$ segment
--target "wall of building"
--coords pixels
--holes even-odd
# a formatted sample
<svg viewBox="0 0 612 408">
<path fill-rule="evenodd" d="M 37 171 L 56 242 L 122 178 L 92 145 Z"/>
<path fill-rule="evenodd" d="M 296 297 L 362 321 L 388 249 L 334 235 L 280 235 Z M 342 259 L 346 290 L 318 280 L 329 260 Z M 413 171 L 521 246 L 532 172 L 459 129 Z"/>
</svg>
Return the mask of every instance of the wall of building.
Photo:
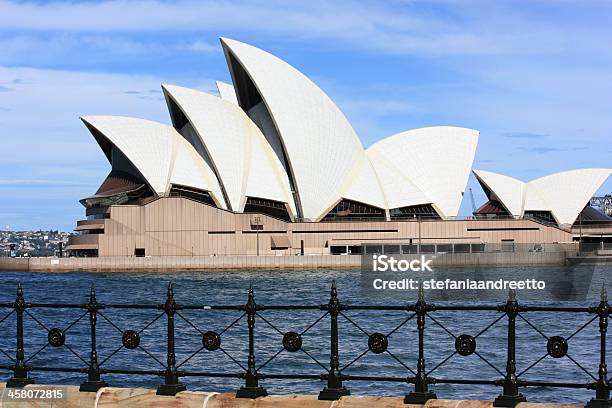
<svg viewBox="0 0 612 408">
<path fill-rule="evenodd" d="M 183 198 L 161 198 L 143 206 L 115 206 L 110 209 L 111 218 L 104 220 L 104 233 L 88 240 L 97 240 L 100 256 L 133 256 L 136 248 L 145 248 L 146 255 L 160 256 L 229 255 L 254 255 L 258 253 L 264 255 L 286 255 L 298 253 L 303 240 L 306 254 L 329 254 L 330 245 L 359 245 L 365 243 L 417 243 L 420 235 L 421 243 L 497 243 L 510 239 L 517 243 L 551 243 L 572 241 L 572 234 L 557 228 L 543 225 L 530 220 L 484 220 L 357 222 L 295 223 L 287 223 L 264 215 L 236 214 Z M 286 250 L 275 250 L 271 248 L 272 236 L 279 237 L 286 236 L 292 247 Z M 251 227 L 258 216 L 263 229 L 258 232 Z"/>
<path fill-rule="evenodd" d="M 360 269 L 362 264 L 361 255 L 355 255 L 269 256 L 271 255 L 251 256 L 228 255 L 230 256 L 179 256 L 145 257 L 124 256 L 79 258 L 0 258 L 0 271 L 57 272 L 85 271 L 100 272 L 124 272 L 133 271 L 156 272 L 179 271 L 252 270 L 271 270 L 276 269 L 287 270 L 338 269 Z M 571 252 L 559 251 L 549 252 L 505 252 L 462 254 L 446 254 L 434 260 L 432 267 L 452 266 L 509 266 L 564 265 Z M 419 255 L 414 255 L 414 259 L 419 259 Z"/>
</svg>

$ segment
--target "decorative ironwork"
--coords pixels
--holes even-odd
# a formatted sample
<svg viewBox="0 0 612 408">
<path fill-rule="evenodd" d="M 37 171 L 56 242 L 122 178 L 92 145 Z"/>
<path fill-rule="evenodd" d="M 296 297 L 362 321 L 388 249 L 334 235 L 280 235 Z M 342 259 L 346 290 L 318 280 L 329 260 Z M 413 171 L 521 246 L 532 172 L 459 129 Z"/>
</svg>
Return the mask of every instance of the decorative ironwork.
<svg viewBox="0 0 612 408">
<path fill-rule="evenodd" d="M 547 346 L 547 351 L 550 356 L 554 358 L 562 358 L 567 354 L 568 350 L 568 345 L 567 340 L 560 336 L 553 336 L 548 339 Z"/>
<path fill-rule="evenodd" d="M 599 303 L 590 307 L 534 306 L 519 304 L 513 291 L 502 305 L 434 304 L 427 302 L 421 290 L 416 303 L 403 305 L 351 305 L 340 302 L 336 285 L 332 283 L 328 303 L 316 305 L 264 305 L 256 303 L 253 288 L 249 288 L 246 303 L 237 305 L 180 304 L 175 301 L 173 284 L 168 285 L 165 302 L 161 304 L 102 304 L 97 301 L 95 288 L 90 288 L 88 303 L 65 303 L 39 304 L 26 302 L 23 288 L 19 283 L 15 302 L 0 303 L 0 323 L 7 321 L 14 322 L 15 331 L 3 329 L 4 336 L 15 336 L 14 354 L 0 347 L 0 357 L 9 360 L 5 365 L 0 359 L 0 368 L 12 372 L 6 387 L 21 387 L 33 382 L 30 375 L 32 371 L 63 372 L 87 374 L 87 379 L 81 384 L 80 391 L 94 392 L 109 384 L 101 378 L 106 374 L 120 374 L 130 376 L 152 375 L 164 378 L 157 391 L 161 395 L 174 395 L 186 389 L 180 380 L 186 377 L 236 378 L 244 381 L 244 386 L 237 390 L 236 397 L 257 398 L 268 394 L 260 382 L 267 379 L 282 379 L 325 380 L 326 384 L 318 399 L 335 400 L 351 393 L 344 383 L 350 381 L 390 381 L 408 384 L 412 389 L 403 400 L 407 403 L 422 403 L 437 396 L 429 387 L 433 384 L 487 385 L 501 388 L 502 392 L 494 401 L 494 406 L 513 407 L 526 399 L 520 391 L 526 387 L 551 387 L 594 390 L 594 397 L 586 404 L 587 408 L 612 407 L 606 357 L 607 328 L 611 309 L 603 287 Z M 536 380 L 524 378 L 538 363 L 547 358 L 566 359 L 590 380 L 585 382 Z M 559 313 L 583 315 L 590 319 L 567 337 L 549 336 L 530 319 L 535 313 Z M 540 336 L 547 347 L 546 354 L 526 365 L 525 369 L 517 373 L 516 350 L 519 340 L 516 329 L 517 319 Z M 499 323 L 506 323 L 506 369 L 499 368 L 477 350 L 477 338 Z M 498 374 L 493 378 L 448 378 L 437 374 L 456 355 L 480 359 Z M 584 366 L 572 357 L 569 344 L 577 334 L 595 325 L 598 320 L 599 350 L 593 350 L 599 357 L 597 368 Z M 495 318 L 476 334 L 454 334 L 438 315 L 455 311 L 496 314 Z M 376 355 L 387 354 L 405 371 L 405 376 L 354 375 L 348 370 L 369 353 Z M 315 374 L 297 373 L 287 374 L 264 370 L 281 353 L 304 354 L 322 370 Z M 425 331 L 432 323 L 455 341 L 448 355 L 427 371 L 426 350 L 444 343 L 425 344 Z M 367 349 L 347 362 L 340 362 L 341 323 L 355 328 L 367 338 Z M 138 349 L 159 365 L 158 369 L 110 368 L 107 363 L 123 348 Z M 325 324 L 329 338 L 329 364 L 322 363 L 303 345 L 303 337 L 315 326 Z M 175 355 L 176 318 L 187 324 L 188 330 L 195 329 L 202 344 L 188 356 L 178 363 Z M 226 356 L 236 370 L 221 372 L 187 370 L 185 364 L 203 351 L 216 352 L 209 358 Z M 268 311 L 314 313 L 319 316 L 301 330 L 285 331 L 276 326 Z M 47 352 L 60 347 L 69 350 L 82 364 L 78 367 L 47 366 L 35 365 L 30 362 L 47 348 Z M 367 312 L 401 314 L 402 320 L 388 332 L 380 332 L 380 322 L 374 320 L 378 331 L 370 331 L 351 314 Z M 110 317 L 109 310 L 121 311 L 127 309 L 157 314 L 138 329 L 123 330 Z M 225 327 L 202 331 L 188 313 L 203 313 L 230 312 L 239 315 Z M 84 316 L 89 316 L 89 359 L 83 359 L 68 342 L 80 336 L 66 336 Z M 105 329 L 116 330 L 121 336 L 121 344 L 102 358 L 97 353 L 98 319 L 105 320 Z M 242 326 L 249 352 L 245 358 L 236 356 L 224 348 L 221 339 L 232 335 L 228 330 Z M 66 327 L 47 326 L 39 309 L 54 309 L 58 315 L 67 310 L 76 310 L 83 313 Z M 411 362 L 404 361 L 389 348 L 389 338 L 416 320 L 417 338 L 400 334 L 392 343 L 401 349 L 418 351 L 416 359 Z M 25 344 L 37 344 L 24 341 L 24 319 L 42 329 L 48 341 L 39 349 L 26 353 Z M 140 338 L 144 330 L 150 330 L 152 338 L 165 341 L 165 362 L 141 344 Z M 279 335 L 277 341 L 266 335 L 264 340 L 257 340 L 256 331 L 262 323 Z M 261 344 L 278 346 L 280 350 L 270 355 L 255 355 Z M 153 331 L 153 324 L 164 317 L 166 325 L 162 335 Z M 189 338 L 181 335 L 177 339 L 184 342 Z M 227 344 L 237 344 L 230 336 Z M 28 336 L 33 336 L 33 330 L 28 329 Z"/>
<path fill-rule="evenodd" d="M 462 356 L 468 356 L 473 354 L 476 350 L 476 339 L 471 336 L 466 334 L 462 334 L 456 338 L 455 343 L 455 351 Z"/>
<path fill-rule="evenodd" d="M 208 351 L 214 351 L 219 349 L 221 345 L 221 338 L 219 334 L 213 331 L 206 331 L 202 336 L 202 344 L 204 348 Z"/>
<path fill-rule="evenodd" d="M 123 332 L 122 339 L 122 343 L 125 348 L 130 349 L 135 349 L 139 347 L 140 343 L 140 336 L 136 331 L 132 330 L 125 330 L 127 331 Z"/>
<path fill-rule="evenodd" d="M 422 285 L 419 289 L 418 301 L 413 308 L 417 316 L 418 342 L 418 349 L 417 372 L 414 379 L 415 389 L 404 397 L 404 403 L 409 404 L 423 404 L 428 400 L 437 398 L 436 394 L 428 388 L 430 380 L 425 369 L 425 352 L 424 337 L 426 317 L 427 313 L 434 310 L 433 305 L 428 305 L 425 301 Z"/>
<path fill-rule="evenodd" d="M 302 346 L 302 340 L 301 335 L 295 332 L 288 332 L 284 334 L 282 342 L 284 349 L 290 352 L 296 352 L 300 350 Z"/>
<path fill-rule="evenodd" d="M 368 340 L 368 344 L 369 350 L 375 354 L 379 354 L 384 353 L 387 349 L 388 345 L 388 341 L 386 336 L 380 333 L 374 333 L 369 336 Z"/>
<path fill-rule="evenodd" d="M 516 359 L 515 355 L 516 349 L 516 318 L 520 312 L 527 310 L 519 305 L 516 299 L 516 291 L 510 290 L 509 296 L 505 305 L 500 306 L 500 310 L 506 313 L 508 320 L 507 345 L 507 356 L 505 377 L 503 381 L 503 393 L 494 400 L 493 406 L 504 407 L 513 407 L 521 402 L 525 402 L 526 398 L 519 392 L 519 382 L 516 375 Z"/>
<path fill-rule="evenodd" d="M 251 286 L 248 291 L 248 299 L 243 309 L 247 315 L 248 335 L 248 367 L 244 376 L 245 380 L 245 386 L 240 388 L 236 394 L 236 398 L 251 398 L 253 399 L 262 396 L 266 396 L 267 392 L 265 388 L 259 386 L 259 380 L 260 376 L 256 367 L 255 346 L 255 336 L 254 332 L 255 326 L 255 316 L 258 310 L 263 310 L 255 303 L 253 287 Z"/>
<path fill-rule="evenodd" d="M 57 328 L 52 328 L 48 333 L 48 343 L 53 347 L 60 347 L 64 344 L 66 339 L 64 333 L 61 329 Z"/>
<path fill-rule="evenodd" d="M 100 375 L 100 368 L 98 363 L 97 342 L 96 326 L 97 324 L 97 316 L 98 310 L 104 307 L 97 302 L 95 288 L 93 285 L 90 290 L 89 302 L 86 306 L 86 308 L 90 318 L 90 357 L 89 366 L 87 371 L 88 375 L 88 380 L 82 383 L 79 390 L 87 392 L 97 392 L 100 388 L 107 387 L 109 384 L 101 380 Z"/>
</svg>

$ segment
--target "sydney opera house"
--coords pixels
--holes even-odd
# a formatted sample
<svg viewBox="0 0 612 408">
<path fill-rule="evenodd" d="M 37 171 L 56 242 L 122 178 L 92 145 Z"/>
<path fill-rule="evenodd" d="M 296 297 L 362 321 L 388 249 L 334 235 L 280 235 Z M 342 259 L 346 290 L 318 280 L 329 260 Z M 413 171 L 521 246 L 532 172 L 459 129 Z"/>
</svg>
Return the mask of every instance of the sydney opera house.
<svg viewBox="0 0 612 408">
<path fill-rule="evenodd" d="M 67 249 L 81 256 L 233 255 L 252 254 L 326 254 L 361 253 L 368 242 L 395 250 L 429 243 L 463 246 L 505 242 L 532 243 L 568 242 L 575 239 L 575 223 L 585 218 L 612 221 L 587 205 L 591 196 L 611 174 L 611 169 L 585 169 L 552 175 L 526 183 L 499 174 L 473 170 L 490 201 L 464 220 L 457 217 L 474 159 L 479 135 L 477 130 L 446 126 L 410 130 L 385 138 L 366 149 L 344 114 L 316 84 L 289 64 L 264 51 L 241 42 L 223 38 L 221 42 L 233 84 L 217 82 L 219 96 L 175 85 L 162 85 L 172 126 L 143 119 L 114 116 L 85 116 L 81 118 L 113 168 L 94 194 L 81 200 L 88 218 L 79 222 Z"/>
</svg>

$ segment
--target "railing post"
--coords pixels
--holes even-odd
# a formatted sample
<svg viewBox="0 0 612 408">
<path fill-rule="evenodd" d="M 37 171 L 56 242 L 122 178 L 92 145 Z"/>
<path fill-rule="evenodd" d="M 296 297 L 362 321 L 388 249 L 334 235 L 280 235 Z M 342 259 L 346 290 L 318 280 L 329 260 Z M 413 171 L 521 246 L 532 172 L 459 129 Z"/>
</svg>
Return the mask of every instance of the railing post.
<svg viewBox="0 0 612 408">
<path fill-rule="evenodd" d="M 18 283 L 17 290 L 16 299 L 14 303 L 14 308 L 16 312 L 16 323 L 17 327 L 16 342 L 16 359 L 15 361 L 13 377 L 8 380 L 5 387 L 12 388 L 20 388 L 25 386 L 25 385 L 34 383 L 33 379 L 28 378 L 26 365 L 25 364 L 24 339 L 23 314 L 27 306 L 23 294 L 23 289 L 20 283 Z"/>
<path fill-rule="evenodd" d="M 425 302 L 423 289 L 420 286 L 418 294 L 418 300 L 414 309 L 417 316 L 418 342 L 418 352 L 417 371 L 415 379 L 415 389 L 404 397 L 404 404 L 424 404 L 431 399 L 437 399 L 436 393 L 428 389 L 428 381 L 425 368 L 424 338 L 426 313 L 430 309 L 426 302 Z"/>
<path fill-rule="evenodd" d="M 89 303 L 86 305 L 89 312 L 90 330 L 90 343 L 91 347 L 90 352 L 90 362 L 88 370 L 88 379 L 80 385 L 79 391 L 88 392 L 97 392 L 100 388 L 107 387 L 108 383 L 100 379 L 100 369 L 98 364 L 96 332 L 97 316 L 97 310 L 103 307 L 97 303 L 95 287 L 91 285 Z"/>
<path fill-rule="evenodd" d="M 169 283 L 167 291 L 167 298 L 165 303 L 162 307 L 167 316 L 167 365 L 164 376 L 165 381 L 157 389 L 157 395 L 173 396 L 182 391 L 186 391 L 186 386 L 180 383 L 176 367 L 175 346 L 174 335 L 175 337 L 174 315 L 178 307 L 174 299 L 173 292 L 173 287 L 172 283 Z"/>
<path fill-rule="evenodd" d="M 515 358 L 516 342 L 516 318 L 518 314 L 522 309 L 519 305 L 516 299 L 516 292 L 510 289 L 508 299 L 505 305 L 501 306 L 500 310 L 505 312 L 508 318 L 507 349 L 506 375 L 503 381 L 503 393 L 494 400 L 493 406 L 500 407 L 514 407 L 519 403 L 527 400 L 518 390 L 518 382 L 516 376 L 516 362 Z"/>
<path fill-rule="evenodd" d="M 248 341 L 248 363 L 247 370 L 245 374 L 245 386 L 240 388 L 236 393 L 236 398 L 249 398 L 253 399 L 263 396 L 267 396 L 267 390 L 258 384 L 258 373 L 256 368 L 254 331 L 255 325 L 255 316 L 257 311 L 260 310 L 254 299 L 254 292 L 251 285 L 248 292 L 248 299 L 245 307 L 245 311 L 247 315 L 248 333 L 249 338 Z"/>
<path fill-rule="evenodd" d="M 330 369 L 328 372 L 328 385 L 319 393 L 318 400 L 338 400 L 343 396 L 350 395 L 350 391 L 342 385 L 342 380 L 341 373 L 339 369 L 339 347 L 338 324 L 338 315 L 342 309 L 342 307 L 338 300 L 336 285 L 334 280 L 331 287 L 330 298 L 327 308 L 330 316 L 331 327 L 330 340 Z"/>
<path fill-rule="evenodd" d="M 610 307 L 607 301 L 607 292 L 605 286 L 602 285 L 601 295 L 601 299 L 599 304 L 595 311 L 599 316 L 600 344 L 600 361 L 598 373 L 598 380 L 595 385 L 596 394 L 595 398 L 591 399 L 586 405 L 587 408 L 608 408 L 612 406 L 612 401 L 610 398 L 610 390 L 607 378 L 606 349 L 606 338 L 608 322 L 608 318 L 610 313 Z"/>
</svg>

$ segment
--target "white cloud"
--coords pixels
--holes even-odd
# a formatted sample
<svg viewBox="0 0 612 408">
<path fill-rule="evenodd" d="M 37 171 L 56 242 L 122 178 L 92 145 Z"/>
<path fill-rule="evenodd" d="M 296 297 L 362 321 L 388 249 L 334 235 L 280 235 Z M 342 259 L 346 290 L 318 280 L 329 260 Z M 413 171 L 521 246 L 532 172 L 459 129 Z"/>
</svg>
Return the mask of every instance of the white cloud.
<svg viewBox="0 0 612 408">
<path fill-rule="evenodd" d="M 110 74 L 0 66 L 0 84 L 15 89 L 8 92 L 0 92 L 0 170 L 2 174 L 0 181 L 0 224 L 19 225 L 23 228 L 35 228 L 41 226 L 50 226 L 71 229 L 75 220 L 84 215 L 78 200 L 94 192 L 110 168 L 106 158 L 80 120 L 78 116 L 89 114 L 102 114 L 134 116 L 169 123 L 170 119 L 164 102 L 159 100 L 158 91 L 162 82 L 175 82 L 170 79 L 148 75 Z M 187 86 L 194 84 L 212 88 L 214 82 L 205 78 L 198 78 L 191 81 L 175 81 Z M 19 215 L 9 217 L 6 210 L 13 206 Z M 41 208 L 39 199 L 44 199 L 46 205 Z M 140 97 L 150 95 L 154 98 L 144 100 Z M 132 90 L 138 93 L 125 93 Z M 37 203 L 35 209 L 31 203 Z"/>
<path fill-rule="evenodd" d="M 0 26 L 5 31 L 105 33 L 110 34 L 169 32 L 191 33 L 206 32 L 221 34 L 231 31 L 255 32 L 273 37 L 278 41 L 286 39 L 330 39 L 340 44 L 386 53 L 429 55 L 499 55 L 503 54 L 536 55 L 553 55 L 570 48 L 581 50 L 584 42 L 594 51 L 610 54 L 605 42 L 610 33 L 604 28 L 584 31 L 578 18 L 565 19 L 561 29 L 556 21 L 528 14 L 529 7 L 523 7 L 519 4 L 487 1 L 422 3 L 397 1 L 381 2 L 314 0 L 299 3 L 276 0 L 203 1 L 187 0 L 172 2 L 157 0 L 119 0 L 81 3 L 70 1 L 47 3 L 6 1 L 0 1 Z M 571 10 L 596 18 L 610 9 L 609 5 L 603 5 L 584 1 L 579 5 L 555 4 L 562 11 Z M 211 50 L 207 43 L 195 42 L 191 45 L 194 51 Z"/>
<path fill-rule="evenodd" d="M 196 40 L 191 43 L 187 44 L 186 49 L 196 52 L 217 52 L 219 51 L 219 47 L 220 46 L 211 44 L 205 41 L 200 40 Z"/>
<path fill-rule="evenodd" d="M 120 35 L 80 33 L 31 33 L 25 34 L 21 33 L 4 35 L 0 40 L 0 64 L 36 65 L 42 62 L 55 64 L 62 63 L 97 64 L 106 63 L 110 60 L 124 61 L 129 60 L 147 60 L 164 56 L 170 56 L 178 52 L 201 53 L 219 52 L 220 48 L 201 40 L 168 42 L 148 39 L 137 39 L 124 35 Z"/>
<path fill-rule="evenodd" d="M 19 187 L 28 186 L 80 186 L 89 187 L 89 184 L 81 182 L 77 182 L 62 180 L 38 179 L 0 179 L 0 187 L 5 186 L 21 186 Z"/>
</svg>

